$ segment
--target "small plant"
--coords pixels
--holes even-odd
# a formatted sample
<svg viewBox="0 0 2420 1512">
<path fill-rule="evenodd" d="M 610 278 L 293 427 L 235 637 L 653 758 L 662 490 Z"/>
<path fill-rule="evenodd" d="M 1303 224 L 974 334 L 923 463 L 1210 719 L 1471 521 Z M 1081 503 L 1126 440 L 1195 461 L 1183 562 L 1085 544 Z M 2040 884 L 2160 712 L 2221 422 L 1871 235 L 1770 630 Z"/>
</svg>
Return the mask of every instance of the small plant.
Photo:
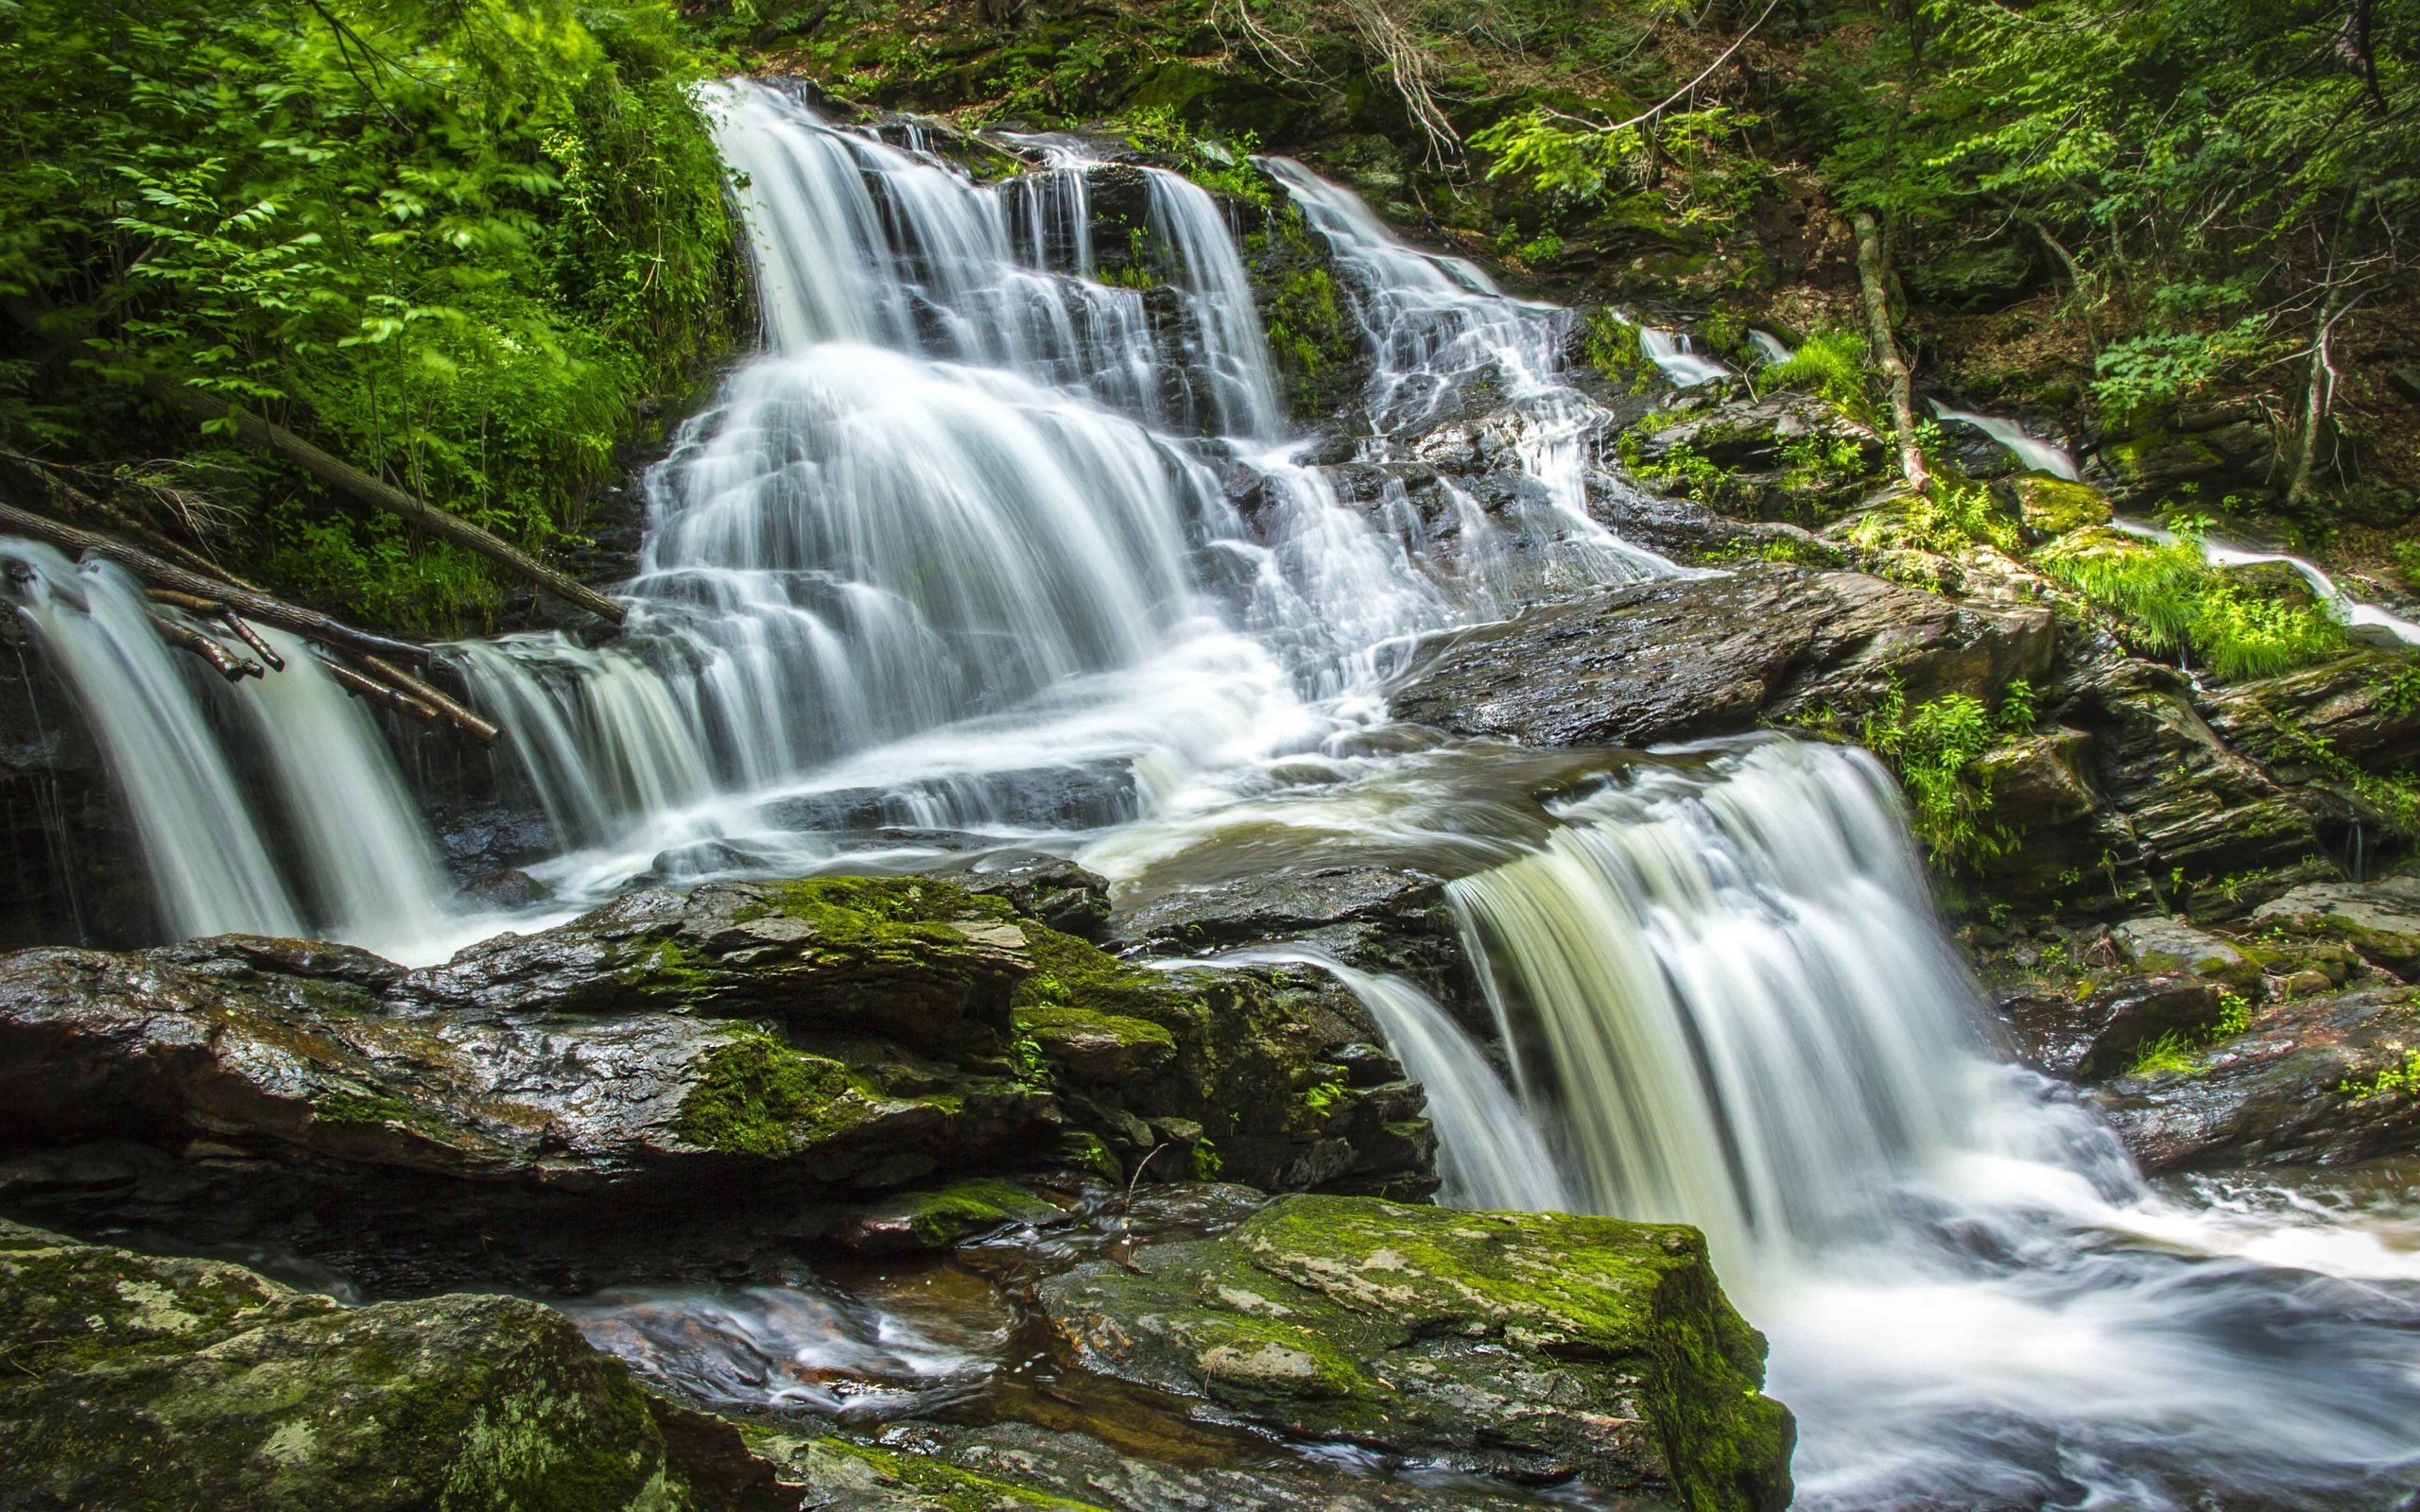
<svg viewBox="0 0 2420 1512">
<path fill-rule="evenodd" d="M 2407 583 L 2416 590 L 2420 590 L 2420 541 L 2400 541 L 2392 546 L 2392 556 Z"/>
<path fill-rule="evenodd" d="M 2399 1062 L 2390 1065 L 2366 1081 L 2348 1078 L 2339 1084 L 2339 1091 L 2356 1102 L 2397 1092 L 2420 1092 L 2420 1049 L 2407 1049 Z"/>
<path fill-rule="evenodd" d="M 1191 1152 L 1191 1165 L 1194 1178 L 1199 1181 L 1215 1181 L 1219 1179 L 1223 1167 L 1223 1161 L 1213 1140 L 1206 1137 L 1195 1143 Z"/>
<path fill-rule="evenodd" d="M 1637 329 L 1606 306 L 1591 311 L 1581 334 L 1582 356 L 1610 384 L 1625 387 L 1635 395 L 1651 391 L 1660 380 L 1660 372 L 1641 349 Z"/>
<path fill-rule="evenodd" d="M 1861 421 L 1871 420 L 1871 370 L 1868 365 L 1868 344 L 1862 335 L 1845 329 L 1825 329 L 1811 334 L 1789 359 L 1764 369 L 1756 375 L 1760 389 L 1788 389 L 1809 393 L 1824 399 Z"/>
<path fill-rule="evenodd" d="M 1345 1087 L 1341 1080 L 1328 1076 L 1305 1089 L 1302 1096 L 1304 1104 L 1314 1113 L 1322 1118 L 1331 1117 L 1335 1108 L 1344 1100 Z"/>
<path fill-rule="evenodd" d="M 1903 691 L 1894 684 L 1878 709 L 1862 723 L 1861 741 L 1896 769 L 1910 802 L 1914 833 L 1940 861 L 1952 867 L 2003 853 L 2012 839 L 2004 828 L 1988 823 L 1993 799 L 1979 760 L 1996 739 L 1991 714 L 1981 700 L 1966 694 L 1947 694 L 1908 711 Z"/>
<path fill-rule="evenodd" d="M 2013 678 L 2006 687 L 1996 719 L 1998 729 L 2009 734 L 2021 737 L 2031 734 L 2037 722 L 2037 713 L 2034 702 L 2034 692 L 2028 679 Z"/>
<path fill-rule="evenodd" d="M 1272 202 L 1268 181 L 1249 161 L 1259 146 L 1255 133 L 1245 132 L 1231 143 L 1195 132 L 1173 110 L 1166 106 L 1150 106 L 1130 113 L 1119 126 L 1131 146 L 1168 161 L 1181 174 L 1204 189 L 1264 208 Z"/>
<path fill-rule="evenodd" d="M 1561 256 L 1565 249 L 1562 235 L 1550 230 L 1540 232 L 1536 237 L 1519 247 L 1516 253 L 1523 261 L 1533 265 L 1550 261 Z"/>
<path fill-rule="evenodd" d="M 2221 1015 L 2211 1027 L 2210 1034 L 2213 1042 L 2237 1037 L 2246 1032 L 2251 1022 L 2251 1004 L 2241 993 L 2224 989 L 2220 996 Z"/>
<path fill-rule="evenodd" d="M 2171 1030 L 2139 1046 L 2126 1074 L 2140 1077 L 2169 1074 L 2188 1074 L 2199 1069 L 2199 1060 L 2192 1043 L 2181 1033 Z"/>
</svg>

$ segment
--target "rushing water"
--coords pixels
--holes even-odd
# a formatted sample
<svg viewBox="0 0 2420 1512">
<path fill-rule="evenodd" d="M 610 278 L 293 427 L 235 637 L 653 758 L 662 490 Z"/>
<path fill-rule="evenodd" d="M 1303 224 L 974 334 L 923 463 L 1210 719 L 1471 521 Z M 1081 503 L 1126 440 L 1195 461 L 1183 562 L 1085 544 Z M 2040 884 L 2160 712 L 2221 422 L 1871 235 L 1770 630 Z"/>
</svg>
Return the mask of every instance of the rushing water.
<svg viewBox="0 0 2420 1512">
<path fill-rule="evenodd" d="M 1931 405 L 1940 420 L 1972 426 L 2016 457 L 2027 469 L 2071 481 L 2077 480 L 2080 474 L 2071 454 L 2058 443 L 2032 436 L 2015 420 L 1953 408 L 1937 399 Z"/>
<path fill-rule="evenodd" d="M 648 527 L 624 636 L 599 647 L 557 633 L 463 643 L 447 650 L 563 843 L 541 871 L 569 905 L 651 879 L 910 861 L 973 836 L 1071 850 L 1136 890 L 1365 860 L 1445 874 L 1512 1074 L 1411 984 L 1317 957 L 1362 998 L 1431 1098 L 1450 1198 L 1480 1206 L 1574 1207 L 1703 1224 L 1742 1308 L 1773 1336 L 1773 1390 L 1802 1415 L 1801 1499 L 1807 1506 L 2380 1506 L 2410 1496 L 2420 1449 L 2420 1264 L 2342 1207 L 2146 1190 L 2111 1137 L 2072 1101 L 1996 1059 L 1975 991 L 1933 914 L 1893 789 L 1863 755 L 1774 739 L 1651 755 L 1516 752 L 1389 726 L 1386 682 L 1416 635 L 1512 611 L 1526 598 L 1678 571 L 1592 518 L 1610 419 L 1565 378 L 1566 312 L 1506 296 L 1472 265 L 1406 246 L 1351 194 L 1280 158 L 1263 163 L 1331 249 L 1372 367 L 1354 463 L 1389 478 L 1374 507 L 1288 436 L 1234 230 L 1209 197 L 1172 175 L 1098 162 L 1073 138 L 1029 138 L 1036 172 L 981 184 L 922 149 L 832 127 L 780 89 L 741 81 L 708 101 L 744 195 L 769 341 L 647 478 Z M 290 641 L 287 672 L 230 690 L 160 641 L 139 591 L 113 571 L 9 544 L 9 593 L 109 752 L 174 932 L 326 930 L 417 959 L 480 919 L 452 911 L 427 838 L 367 716 Z M 889 1411 L 949 1390 L 994 1347 L 807 1286 L 596 1298 L 582 1322 L 642 1365 L 716 1399 L 842 1410 L 868 1392 Z M 1495 458 L 1487 501 L 1440 472 L 1455 550 L 1436 550 L 1403 483 L 1440 433 Z M 1136 204 L 1154 295 L 1099 279 L 1096 199 Z M 1643 331 L 1641 346 L 1679 382 L 1727 371 L 1670 332 Z"/>
</svg>

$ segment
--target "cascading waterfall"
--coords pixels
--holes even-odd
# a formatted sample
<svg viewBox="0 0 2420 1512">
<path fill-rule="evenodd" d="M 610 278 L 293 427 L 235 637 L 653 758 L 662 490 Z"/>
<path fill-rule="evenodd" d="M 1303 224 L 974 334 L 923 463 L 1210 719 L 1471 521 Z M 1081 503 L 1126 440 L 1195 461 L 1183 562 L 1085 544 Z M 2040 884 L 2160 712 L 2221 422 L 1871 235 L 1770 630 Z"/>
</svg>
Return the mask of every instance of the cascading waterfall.
<svg viewBox="0 0 2420 1512">
<path fill-rule="evenodd" d="M 1128 872 L 1235 835 L 1230 868 L 1356 847 L 1461 877 L 1448 888 L 1510 1057 L 1510 1085 L 1463 1028 L 1409 983 L 1294 949 L 1357 991 L 1431 1098 L 1450 1198 L 1478 1206 L 1578 1207 L 1703 1224 L 1743 1306 L 1774 1338 L 1773 1388 L 1804 1419 L 1798 1479 L 1807 1506 L 2387 1504 L 2411 1488 L 2420 1262 L 2325 1220 L 2189 1205 L 2151 1193 L 2086 1111 L 1991 1058 L 1974 990 L 1935 919 L 1888 778 L 1862 755 L 1777 739 L 1646 757 L 1582 782 L 1572 758 L 1382 739 L 1384 679 L 1411 635 L 1510 611 L 1533 593 L 1678 572 L 1591 518 L 1611 419 L 1566 380 L 1567 312 L 1504 295 L 1476 266 L 1403 244 L 1354 196 L 1282 158 L 1263 161 L 1333 253 L 1373 365 L 1357 462 L 1404 465 L 1443 426 L 1495 460 L 1487 504 L 1439 471 L 1459 546 L 1451 570 L 1429 560 L 1420 515 L 1395 472 L 1372 508 L 1288 442 L 1245 269 L 1214 201 L 1174 175 L 1096 162 L 1072 138 L 1028 137 L 1042 170 L 982 185 L 920 150 L 830 126 L 780 89 L 741 81 L 710 92 L 719 140 L 744 192 L 769 341 L 647 479 L 648 530 L 623 638 L 602 647 L 534 633 L 447 648 L 570 849 L 542 868 L 570 904 L 652 876 L 810 869 L 866 858 L 863 831 L 946 829 L 1071 846 Z M 140 591 L 111 568 L 5 542 L 12 597 L 105 745 L 175 932 L 321 930 L 420 960 L 496 922 L 453 912 L 434 853 L 368 716 L 290 640 L 287 671 L 237 690 L 215 685 L 161 642 Z M 1138 176 L 1153 294 L 1100 281 L 1093 198 Z M 1641 344 L 1678 381 L 1729 370 L 1652 329 Z M 752 1305 L 735 1330 L 777 1339 Z"/>
<path fill-rule="evenodd" d="M 1686 387 L 1734 374 L 1732 369 L 1719 359 L 1697 351 L 1692 335 L 1668 328 L 1640 327 L 1637 333 L 1641 353 L 1652 361 L 1676 387 Z"/>
<path fill-rule="evenodd" d="M 2137 1507 L 2384 1505 L 2420 1479 L 2410 1425 L 2420 1420 L 2420 1258 L 2291 1212 L 2251 1223 L 2194 1210 L 2149 1193 L 2109 1133 L 2042 1083 L 1988 1059 L 1978 1000 L 1932 917 L 1893 786 L 1864 754 L 1772 739 L 1715 754 L 1703 771 L 1657 766 L 1557 805 L 1565 823 L 1535 854 L 1448 885 L 1538 1117 L 1589 1206 L 1623 1215 L 1695 1222 L 1709 1231 L 1727 1285 L 1773 1337 L 1772 1389 L 1801 1415 L 1800 1504 L 1814 1507 L 2106 1505 Z M 2258 1264 L 2262 1252 L 2291 1253 L 2297 1271 Z"/>
<path fill-rule="evenodd" d="M 155 610 L 133 580 L 105 561 L 75 564 L 45 544 L 0 539 L 9 596 L 76 695 L 128 805 L 166 928 L 179 936 L 229 932 L 333 936 L 407 956 L 443 950 L 486 932 L 477 918 L 458 912 L 416 802 L 374 725 L 301 642 L 277 630 L 263 631 L 287 665 L 239 690 L 218 686 L 164 641 L 151 622 Z M 272 821 L 283 820 L 294 844 L 274 846 Z M 285 854 L 300 858 L 301 876 L 290 876 L 277 862 Z"/>
<path fill-rule="evenodd" d="M 1956 409 L 1936 399 L 1931 404 L 1938 419 L 1971 426 L 2012 454 L 2030 470 L 2046 472 L 2072 482 L 2081 475 L 2072 456 L 2063 445 L 2030 435 L 2019 422 L 2012 419 Z"/>
</svg>

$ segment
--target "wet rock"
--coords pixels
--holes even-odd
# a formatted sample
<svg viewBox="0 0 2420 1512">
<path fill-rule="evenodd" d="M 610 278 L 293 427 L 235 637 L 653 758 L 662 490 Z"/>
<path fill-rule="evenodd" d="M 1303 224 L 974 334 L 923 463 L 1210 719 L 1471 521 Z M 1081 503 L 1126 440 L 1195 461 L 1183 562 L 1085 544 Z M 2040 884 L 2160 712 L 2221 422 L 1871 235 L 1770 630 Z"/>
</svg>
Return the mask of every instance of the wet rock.
<svg viewBox="0 0 2420 1512">
<path fill-rule="evenodd" d="M 1020 1482 L 960 1468 L 915 1452 L 836 1437 L 804 1438 L 777 1432 L 758 1433 L 751 1447 L 771 1463 L 780 1492 L 792 1499 L 782 1504 L 825 1512 L 1004 1512 L 1033 1507 L 1052 1512 L 1104 1512 L 1091 1503 L 1045 1492 Z"/>
<path fill-rule="evenodd" d="M 2192 1036 L 2220 1022 L 2226 1009 L 2223 985 L 2187 975 L 2128 976 L 2078 996 L 2031 985 L 2000 994 L 1996 1005 L 2021 1061 L 2054 1076 L 2096 1080 L 2124 1073 L 2143 1047 L 2169 1035 Z"/>
<path fill-rule="evenodd" d="M 1294 1436 L 1337 1441 L 1528 1480 L 1578 1475 L 1603 1488 L 1674 1494 L 1696 1508 L 1777 1509 L 1789 1502 L 1789 1414 L 1761 1394 L 1763 1340 L 1729 1309 L 1694 1229 L 1557 1215 L 1473 1213 L 1325 1197 L 1280 1201 L 1221 1239 L 1143 1249 L 1129 1264 L 1093 1263 L 1045 1284 L 1040 1301 L 1074 1355 L 1089 1367 L 1160 1389 L 1206 1398 L 1225 1412 Z"/>
<path fill-rule="evenodd" d="M 2296 888 L 2255 909 L 2250 919 L 2255 926 L 2273 925 L 2345 944 L 2373 965 L 2408 980 L 2420 980 L 2420 876 L 2407 872 L 2364 884 L 2321 884 Z"/>
<path fill-rule="evenodd" d="M 764 1512 L 783 1506 L 769 1468 L 752 1459 L 733 1427 L 648 1397 L 620 1365 L 591 1348 L 565 1317 L 539 1304 L 501 1296 L 452 1296 L 348 1309 L 228 1264 L 142 1256 L 0 1221 L 0 1349 L 13 1367 L 0 1382 L 0 1445 L 13 1505 L 91 1508 L 239 1507 L 320 1512 L 441 1506 L 476 1512 L 567 1505 L 604 1512 L 683 1506 Z"/>
<path fill-rule="evenodd" d="M 1660 416 L 1637 428 L 1638 455 L 1649 463 L 1661 461 L 1682 449 L 1731 472 L 1772 472 L 1786 465 L 1788 450 L 1812 443 L 1843 442 L 1855 455 L 1860 473 L 1881 461 L 1885 451 L 1878 436 L 1824 401 L 1794 393 L 1780 393 L 1703 408 L 1692 406 Z"/>
<path fill-rule="evenodd" d="M 847 1211 L 834 1238 L 845 1248 L 865 1255 L 888 1255 L 949 1249 L 969 1239 L 1019 1223 L 1046 1222 L 1063 1216 L 1062 1208 L 1007 1180 L 985 1177 L 961 1181 L 940 1189 L 899 1194 Z"/>
<path fill-rule="evenodd" d="M 968 887 L 1006 900 L 1019 913 L 1063 933 L 1099 944 L 1104 936 L 1112 909 L 1107 880 L 1061 857 L 1011 851 L 988 853 L 970 858 L 955 875 Z"/>
<path fill-rule="evenodd" d="M 1378 1037 L 1359 1005 L 1317 972 L 1142 971 L 956 882 L 908 876 L 637 892 L 556 930 L 474 946 L 444 967 L 413 972 L 347 947 L 232 936 L 131 955 L 48 949 L 0 959 L 0 1136 L 27 1146 L 132 1138 L 174 1150 L 214 1141 L 233 1159 L 311 1170 L 287 1194 L 299 1210 L 354 1173 L 415 1174 L 464 1184 L 455 1195 L 414 1200 L 449 1211 L 517 1193 L 616 1197 L 600 1221 L 655 1222 L 665 1202 L 729 1211 L 749 1194 L 811 1198 L 1061 1160 L 1116 1176 L 1155 1152 L 1272 1190 L 1334 1184 L 1417 1196 L 1433 1189 L 1433 1143 L 1414 1084 L 1355 1085 L 1340 1054 Z M 1098 893 L 1074 872 L 1011 876 L 1038 902 L 1089 912 Z M 209 1184 L 150 1182 L 147 1204 L 214 1201 Z"/>
<path fill-rule="evenodd" d="M 2133 834 L 2098 787 L 2093 772 L 2093 735 L 2061 725 L 1998 743 L 1979 759 L 1981 780 L 1992 798 L 1992 820 L 2009 831 L 2015 842 L 1997 854 L 1981 859 L 1978 867 L 1995 897 L 2006 900 L 2048 899 L 2081 893 L 2097 903 L 2110 893 L 2101 875 L 2106 858 L 2134 854 Z"/>
<path fill-rule="evenodd" d="M 552 889 L 525 871 L 509 868 L 485 872 L 467 883 L 460 889 L 461 898 L 473 903 L 497 909 L 515 910 L 532 907 L 550 897 Z"/>
<path fill-rule="evenodd" d="M 2232 943 L 2178 919 L 2161 916 L 2146 916 L 2114 924 L 2110 933 L 2127 962 L 2144 973 L 2186 973 L 2221 982 L 2240 991 L 2256 988 L 2261 974 L 2258 967 Z"/>
<path fill-rule="evenodd" d="M 2057 712 L 2061 722 L 2091 730 L 2091 779 L 2132 842 L 2113 858 L 2165 885 L 2180 879 L 2196 889 L 2211 888 L 2211 902 L 2251 907 L 2267 895 L 2240 885 L 2259 874 L 2283 871 L 2324 850 L 2318 820 L 2342 806 L 2325 795 L 2284 786 L 2257 763 L 2233 749 L 2201 718 L 2188 681 L 2174 670 L 2126 656 L 2087 658 L 2074 670 Z"/>
<path fill-rule="evenodd" d="M 1580 601 L 1534 609 L 1508 622 L 1432 638 L 1392 702 L 1396 714 L 1461 733 L 1539 745 L 1645 746 L 1737 732 L 1801 712 L 1850 713 L 1873 707 L 1894 686 L 1912 703 L 1950 691 L 1993 695 L 2012 678 L 2043 676 L 2052 650 L 2050 611 L 2038 606 L 1962 605 L 1862 575 L 1759 563 L 1722 576 L 1645 583 Z"/>
<path fill-rule="evenodd" d="M 2271 1005 L 2256 1016 L 2247 1033 L 2193 1055 L 2191 1068 L 2120 1079 L 2100 1096 L 2102 1110 L 2147 1171 L 2287 1164 L 2341 1164 L 2411 1150 L 2420 1140 L 2420 988 L 2382 988 Z"/>
</svg>

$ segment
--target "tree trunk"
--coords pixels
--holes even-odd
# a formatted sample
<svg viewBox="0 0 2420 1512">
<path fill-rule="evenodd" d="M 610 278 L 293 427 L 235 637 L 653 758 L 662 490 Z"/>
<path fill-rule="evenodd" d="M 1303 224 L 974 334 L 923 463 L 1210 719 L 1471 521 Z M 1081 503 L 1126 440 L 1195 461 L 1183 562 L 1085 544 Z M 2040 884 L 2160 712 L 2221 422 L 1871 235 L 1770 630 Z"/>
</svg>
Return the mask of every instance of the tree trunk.
<svg viewBox="0 0 2420 1512">
<path fill-rule="evenodd" d="M 2287 496 L 2288 504 L 2297 506 L 2308 503 L 2314 490 L 2314 478 L 2320 437 L 2326 419 L 2335 376 L 2329 351 L 2332 327 L 2341 312 L 2332 308 L 2332 301 L 2323 301 L 2320 323 L 2315 331 L 2298 452 Z"/>
<path fill-rule="evenodd" d="M 1879 225 L 1871 214 L 1860 210 L 1852 216 L 1870 341 L 1876 361 L 1886 379 L 1893 426 L 1896 432 L 1901 467 L 1908 483 L 1920 491 L 1930 491 L 1933 483 L 1920 447 L 1912 401 L 1911 375 L 1897 348 L 1893 331 L 1885 250 Z"/>
<path fill-rule="evenodd" d="M 526 555 L 479 526 L 369 474 L 291 433 L 215 394 L 150 378 L 143 385 L 147 395 L 199 420 L 231 421 L 239 437 L 274 452 L 314 476 L 362 502 L 389 512 L 499 565 L 547 593 L 617 626 L 624 621 L 624 606 Z"/>
</svg>

